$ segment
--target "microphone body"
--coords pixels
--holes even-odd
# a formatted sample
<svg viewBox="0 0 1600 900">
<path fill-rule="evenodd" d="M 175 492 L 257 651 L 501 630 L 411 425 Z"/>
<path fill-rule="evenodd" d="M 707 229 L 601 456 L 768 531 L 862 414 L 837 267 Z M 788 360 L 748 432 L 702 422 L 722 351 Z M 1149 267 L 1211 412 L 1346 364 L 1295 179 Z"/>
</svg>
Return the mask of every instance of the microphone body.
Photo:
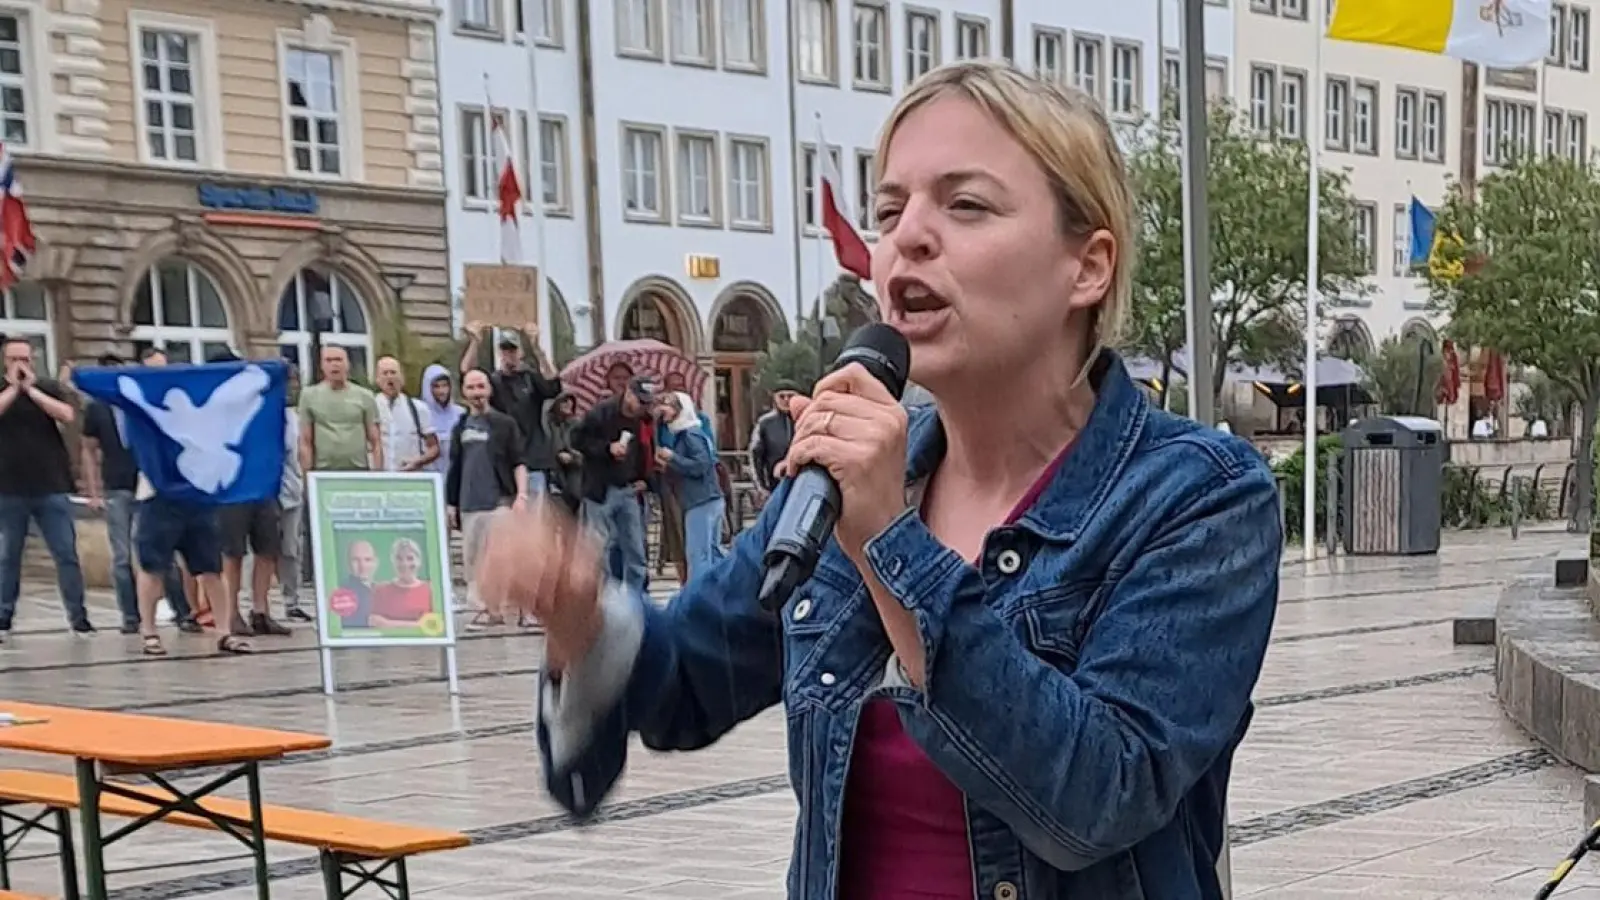
<svg viewBox="0 0 1600 900">
<path fill-rule="evenodd" d="M 781 609 L 798 586 L 810 578 L 839 517 L 843 501 L 837 483 L 824 467 L 811 463 L 794 476 L 783 507 L 763 555 L 765 574 L 758 597 L 761 607 L 771 613 Z M 903 394 L 909 369 L 909 347 L 903 335 L 884 323 L 872 323 L 853 333 L 830 371 L 838 371 L 851 364 L 860 364 L 889 390 L 898 401 Z"/>
</svg>

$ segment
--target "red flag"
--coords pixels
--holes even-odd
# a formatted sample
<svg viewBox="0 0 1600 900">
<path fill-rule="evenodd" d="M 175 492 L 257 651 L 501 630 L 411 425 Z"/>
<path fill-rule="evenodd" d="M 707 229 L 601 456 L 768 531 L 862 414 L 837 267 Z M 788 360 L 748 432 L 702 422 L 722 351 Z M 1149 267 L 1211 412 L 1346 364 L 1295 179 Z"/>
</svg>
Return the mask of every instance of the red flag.
<svg viewBox="0 0 1600 900">
<path fill-rule="evenodd" d="M 833 243 L 839 267 L 866 281 L 871 280 L 871 251 L 852 224 L 848 206 L 841 193 L 842 178 L 834 165 L 821 129 L 821 120 L 819 115 L 817 134 L 817 193 L 819 209 L 818 221 L 829 234 Z"/>
<path fill-rule="evenodd" d="M 1507 371 L 1504 358 L 1497 351 L 1489 350 L 1486 354 L 1484 373 L 1484 391 L 1485 399 L 1491 403 L 1497 403 L 1505 396 Z"/>
<path fill-rule="evenodd" d="M 1461 383 L 1461 376 L 1459 356 L 1453 341 L 1446 339 L 1442 345 L 1442 354 L 1444 363 L 1436 393 L 1436 398 L 1441 404 L 1452 405 L 1458 401 Z"/>
<path fill-rule="evenodd" d="M 4 145 L 0 143 L 0 290 L 7 289 L 20 279 L 36 248 L 36 240 L 15 174 L 12 157 Z"/>
<path fill-rule="evenodd" d="M 497 209 L 501 225 L 501 262 L 507 264 L 521 262 L 521 244 L 518 206 L 524 197 L 514 163 L 504 115 L 490 112 L 492 149 L 497 181 Z"/>
</svg>

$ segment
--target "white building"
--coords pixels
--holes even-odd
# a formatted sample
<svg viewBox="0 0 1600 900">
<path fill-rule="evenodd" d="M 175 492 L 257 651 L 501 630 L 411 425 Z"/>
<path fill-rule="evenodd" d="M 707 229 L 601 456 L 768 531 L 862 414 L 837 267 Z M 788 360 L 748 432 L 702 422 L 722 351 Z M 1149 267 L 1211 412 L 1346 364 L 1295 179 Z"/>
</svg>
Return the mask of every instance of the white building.
<svg viewBox="0 0 1600 900">
<path fill-rule="evenodd" d="M 656 337 L 700 358 L 714 373 L 718 433 L 731 443 L 747 433 L 756 400 L 750 388 L 756 356 L 770 338 L 787 334 L 837 272 L 831 249 L 815 226 L 812 190 L 819 118 L 842 180 L 841 190 L 869 242 L 873 160 L 879 127 L 899 92 L 923 72 L 951 59 L 1008 55 L 1022 66 L 1093 90 L 1118 116 L 1131 119 L 1157 104 L 1162 74 L 1157 4 L 1105 4 L 1079 0 L 702 0 L 592 0 L 584 10 L 572 0 L 529 0 L 535 8 L 546 213 L 544 256 L 557 311 L 570 312 L 580 346 L 608 338 Z M 440 48 L 446 126 L 453 285 L 459 288 L 463 263 L 499 261 L 485 118 L 485 76 L 495 104 L 509 107 L 519 142 L 531 92 L 513 0 L 449 0 Z M 1231 9 L 1218 4 L 1207 10 L 1213 93 L 1226 91 L 1233 35 Z M 1167 0 L 1166 40 L 1175 74 L 1179 24 L 1177 0 Z M 538 258 L 535 223 L 524 220 L 524 259 Z M 589 104 L 581 97 L 586 39 L 592 80 Z"/>
</svg>

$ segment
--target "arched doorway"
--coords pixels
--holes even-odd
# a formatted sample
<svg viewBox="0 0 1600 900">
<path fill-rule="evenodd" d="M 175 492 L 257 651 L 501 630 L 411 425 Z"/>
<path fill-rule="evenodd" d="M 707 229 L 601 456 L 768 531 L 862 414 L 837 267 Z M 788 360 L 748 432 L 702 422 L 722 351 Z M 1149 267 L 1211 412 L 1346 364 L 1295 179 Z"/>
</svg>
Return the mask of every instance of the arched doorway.
<svg viewBox="0 0 1600 900">
<path fill-rule="evenodd" d="M 760 355 L 772 341 L 786 336 L 785 324 L 771 297 L 755 288 L 734 286 L 719 303 L 711 325 L 714 373 L 716 381 L 714 428 L 722 450 L 731 451 L 740 449 L 765 405 L 765 398 L 756 395 L 757 367 Z"/>
<path fill-rule="evenodd" d="M 1329 339 L 1327 352 L 1329 356 L 1359 363 L 1368 360 L 1375 351 L 1375 345 L 1369 330 L 1361 319 L 1353 316 L 1345 316 L 1336 321 L 1332 334 Z"/>
<path fill-rule="evenodd" d="M 553 354 L 552 361 L 558 370 L 564 367 L 579 355 L 574 322 L 563 295 L 553 281 L 547 280 L 546 284 L 548 293 L 551 319 L 549 327 Z"/>
<path fill-rule="evenodd" d="M 1436 329 L 1426 319 L 1414 318 L 1405 323 L 1401 330 L 1401 338 L 1405 341 L 1413 341 L 1424 340 L 1434 345 L 1435 349 L 1438 350 L 1438 337 Z"/>
<path fill-rule="evenodd" d="M 624 313 L 618 337 L 623 340 L 640 339 L 654 339 L 672 346 L 687 353 L 692 351 L 689 328 L 680 315 L 677 306 L 666 293 L 652 289 L 645 289 L 637 295 Z"/>
<path fill-rule="evenodd" d="M 201 363 L 223 350 L 236 352 L 227 306 L 214 278 L 196 263 L 177 257 L 168 257 L 153 265 L 135 287 L 131 314 L 132 328 L 130 335 L 137 356 L 152 348 L 161 349 L 172 363 Z"/>
<path fill-rule="evenodd" d="M 367 313 L 368 304 L 351 282 L 336 271 L 318 266 L 302 268 L 285 287 L 278 305 L 278 341 L 282 356 L 297 365 L 308 380 L 314 375 L 307 367 L 317 365 L 311 358 L 313 312 L 324 303 L 325 314 L 331 317 L 323 333 L 323 341 L 344 346 L 349 351 L 352 379 L 365 383 L 371 370 L 373 341 Z"/>
<path fill-rule="evenodd" d="M 47 292 L 39 282 L 18 282 L 0 294 L 0 334 L 9 339 L 25 339 L 33 346 L 35 366 L 39 372 L 51 377 L 56 372 L 57 358 L 53 326 Z"/>
</svg>

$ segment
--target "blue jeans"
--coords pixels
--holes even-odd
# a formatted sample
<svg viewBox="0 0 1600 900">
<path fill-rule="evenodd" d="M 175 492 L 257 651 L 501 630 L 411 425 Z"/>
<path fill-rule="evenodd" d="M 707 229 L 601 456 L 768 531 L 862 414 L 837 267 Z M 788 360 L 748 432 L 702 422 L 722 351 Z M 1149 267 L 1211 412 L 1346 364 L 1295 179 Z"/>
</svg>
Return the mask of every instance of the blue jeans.
<svg viewBox="0 0 1600 900">
<path fill-rule="evenodd" d="M 30 521 L 37 525 L 56 566 L 58 587 L 69 621 L 76 627 L 87 623 L 84 581 L 76 549 L 76 532 L 73 506 L 67 494 L 53 494 L 38 497 L 9 495 L 0 496 L 0 630 L 9 630 L 20 595 L 23 554 Z"/>
<path fill-rule="evenodd" d="M 644 522 L 638 498 L 631 486 L 609 488 L 603 501 L 598 502 L 586 499 L 583 506 L 585 523 L 599 533 L 605 545 L 608 571 L 611 577 L 641 592 L 645 591 L 646 567 L 645 536 Z"/>
<path fill-rule="evenodd" d="M 109 542 L 112 555 L 112 579 L 123 624 L 137 627 L 140 621 L 133 561 L 135 515 L 137 504 L 132 491 L 116 490 L 106 492 L 106 518 Z M 188 620 L 192 615 L 183 586 L 181 572 L 175 564 L 166 569 L 165 590 L 169 605 L 178 621 Z"/>
<path fill-rule="evenodd" d="M 684 535 L 686 560 L 690 577 L 697 575 L 722 557 L 722 537 L 726 504 L 724 498 L 716 497 L 684 511 Z"/>
</svg>

